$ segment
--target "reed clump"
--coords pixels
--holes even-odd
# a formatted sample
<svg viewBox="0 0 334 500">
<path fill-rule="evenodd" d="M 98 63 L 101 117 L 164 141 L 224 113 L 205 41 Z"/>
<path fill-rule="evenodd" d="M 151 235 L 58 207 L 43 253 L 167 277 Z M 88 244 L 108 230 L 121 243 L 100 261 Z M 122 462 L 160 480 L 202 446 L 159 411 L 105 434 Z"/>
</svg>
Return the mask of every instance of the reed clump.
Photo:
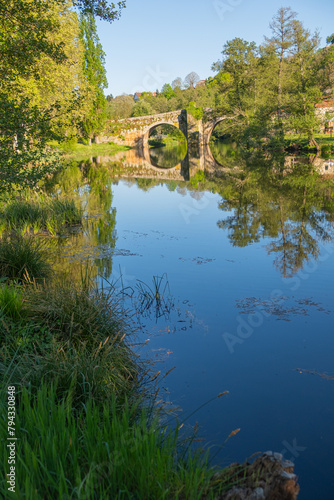
<svg viewBox="0 0 334 500">
<path fill-rule="evenodd" d="M 73 199 L 62 198 L 58 197 L 48 197 L 44 195 L 39 195 L 35 193 L 26 198 L 12 199 L 2 203 L 0 210 L 0 236 L 14 232 L 22 235 L 27 234 L 35 234 L 43 232 L 53 235 L 60 233 L 70 226 L 81 225 L 83 213 L 81 208 L 78 207 Z"/>
<path fill-rule="evenodd" d="M 52 273 L 52 269 L 47 256 L 47 251 L 42 241 L 32 237 L 23 237 L 19 235 L 13 235 L 12 237 L 0 240 L 0 278 L 22 282 L 26 282 L 32 280 L 40 281 L 51 277 Z"/>
<path fill-rule="evenodd" d="M 17 407 L 16 432 L 20 438 L 16 445 L 16 492 L 18 498 L 78 498 L 82 499 L 113 498 L 178 499 L 214 499 L 226 484 L 226 479 L 214 480 L 215 469 L 208 467 L 207 455 L 185 453 L 179 439 L 179 425 L 173 431 L 160 425 L 157 418 L 149 418 L 147 411 L 135 403 L 124 402 L 121 413 L 118 407 L 116 397 L 100 405 L 91 397 L 74 412 L 71 394 L 65 393 L 60 401 L 58 380 L 52 383 L 41 382 L 36 393 L 24 387 L 20 390 Z M 0 463 L 1 474 L 0 489 L 2 498 L 6 498 L 6 463 L 4 459 Z M 0 419 L 0 434 L 2 439 L 7 433 L 5 419 Z M 6 398 L 1 395 L 1 410 L 5 412 Z"/>
</svg>

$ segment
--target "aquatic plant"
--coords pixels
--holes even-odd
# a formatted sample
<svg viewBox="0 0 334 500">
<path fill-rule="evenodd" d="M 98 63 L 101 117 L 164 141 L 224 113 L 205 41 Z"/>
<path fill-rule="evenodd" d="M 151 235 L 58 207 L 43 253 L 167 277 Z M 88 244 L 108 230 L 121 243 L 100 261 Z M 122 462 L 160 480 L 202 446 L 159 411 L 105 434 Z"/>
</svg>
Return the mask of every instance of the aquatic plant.
<svg viewBox="0 0 334 500">
<path fill-rule="evenodd" d="M 42 242 L 31 237 L 24 237 L 17 235 L 9 239 L 2 239 L 0 242 L 0 277 L 5 277 L 9 280 L 17 280 L 20 282 L 28 282 L 32 280 L 42 280 L 51 276 L 51 266 L 48 261 L 46 250 Z"/>
<path fill-rule="evenodd" d="M 6 233 L 17 232 L 23 235 L 30 232 L 34 234 L 40 231 L 46 231 L 53 235 L 60 232 L 66 227 L 81 224 L 82 218 L 82 211 L 75 203 L 73 199 L 50 198 L 40 195 L 35 195 L 30 199 L 12 199 L 4 203 L 0 211 L 0 236 Z"/>
</svg>

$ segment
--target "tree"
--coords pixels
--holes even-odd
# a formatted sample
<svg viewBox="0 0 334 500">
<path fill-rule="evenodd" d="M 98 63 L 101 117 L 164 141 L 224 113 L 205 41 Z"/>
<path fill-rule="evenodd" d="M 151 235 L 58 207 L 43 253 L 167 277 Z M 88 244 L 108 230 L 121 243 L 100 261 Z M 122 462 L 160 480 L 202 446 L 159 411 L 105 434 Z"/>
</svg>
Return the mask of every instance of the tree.
<svg viewBox="0 0 334 500">
<path fill-rule="evenodd" d="M 81 14 L 80 19 L 81 38 L 85 47 L 84 68 L 84 72 L 89 88 L 91 103 L 90 109 L 82 121 L 81 125 L 84 133 L 90 143 L 93 136 L 97 134 L 103 127 L 106 119 L 106 99 L 103 91 L 108 85 L 106 76 L 105 63 L 105 56 L 97 34 L 96 24 L 93 15 L 89 13 L 87 14 Z"/>
<path fill-rule="evenodd" d="M 199 80 L 200 79 L 198 74 L 194 72 L 191 72 L 185 77 L 184 84 L 186 88 L 192 87 L 193 89 Z"/>
<path fill-rule="evenodd" d="M 295 19 L 296 13 L 292 11 L 290 7 L 281 7 L 273 18 L 270 28 L 272 32 L 272 38 L 266 38 L 267 48 L 278 57 L 277 82 L 276 94 L 277 108 L 277 121 L 280 138 L 282 142 L 284 138 L 284 133 L 283 116 L 284 112 L 283 93 L 283 87 L 284 69 L 286 64 L 285 57 L 289 52 L 293 42 L 293 22 Z"/>
<path fill-rule="evenodd" d="M 328 44 L 333 45 L 334 43 L 334 33 L 330 35 L 326 38 L 327 45 Z"/>
<path fill-rule="evenodd" d="M 2 110 L 0 114 L 0 147 L 1 151 L 0 160 L 0 192 L 10 192 L 14 189 L 35 188 L 40 180 L 44 178 L 47 173 L 51 173 L 58 167 L 57 156 L 50 153 L 46 148 L 46 143 L 52 136 L 52 131 L 50 130 L 52 107 L 43 112 L 36 106 L 31 106 L 29 99 L 23 99 L 19 102 L 8 100 L 6 95 L 0 93 L 0 106 Z"/>
<path fill-rule="evenodd" d="M 171 85 L 172 89 L 175 90 L 177 88 L 181 89 L 182 87 L 182 81 L 181 77 L 176 77 L 178 78 L 174 79 Z"/>
<path fill-rule="evenodd" d="M 133 108 L 131 117 L 147 116 L 153 114 L 153 110 L 150 104 L 145 101 L 145 99 L 142 99 L 136 103 Z"/>
<path fill-rule="evenodd" d="M 0 0 L 0 16 L 1 20 L 0 33 L 0 86 L 12 82 L 16 75 L 30 75 L 36 62 L 40 59 L 41 54 L 45 54 L 51 57 L 57 63 L 65 61 L 66 57 L 62 49 L 64 44 L 60 42 L 56 43 L 48 38 L 49 34 L 55 33 L 59 27 L 59 19 L 55 19 L 52 14 L 55 5 L 62 9 L 66 3 L 66 0 Z M 105 0 L 75 0 L 74 4 L 83 12 L 89 12 L 110 22 L 119 18 L 121 11 L 125 6 L 125 1 L 118 2 L 118 11 L 113 2 L 109 6 Z"/>
<path fill-rule="evenodd" d="M 319 125 L 319 120 L 316 115 L 315 104 L 322 100 L 322 95 L 317 69 L 315 63 L 315 56 L 320 43 L 319 34 L 316 32 L 312 37 L 309 31 L 304 28 L 300 21 L 294 20 L 292 24 L 293 31 L 292 36 L 291 58 L 290 65 L 292 75 L 291 84 L 289 91 L 289 104 L 288 109 L 292 126 L 300 132 L 307 134 L 310 147 L 315 146 L 319 151 L 319 147 L 314 136 L 315 132 Z"/>
<path fill-rule="evenodd" d="M 109 101 L 107 100 L 107 115 L 108 119 L 115 120 L 119 119 L 128 118 L 131 116 L 134 105 L 133 95 L 127 95 L 123 94 L 125 95 L 118 96 L 113 99 Z"/>
<path fill-rule="evenodd" d="M 57 103 L 48 106 L 47 109 L 41 110 L 27 98 L 25 92 L 20 89 L 19 79 L 25 78 L 40 77 L 42 57 L 48 57 L 55 65 L 64 64 L 68 58 L 64 49 L 64 42 L 56 39 L 61 27 L 60 19 L 54 16 L 55 6 L 60 9 L 69 4 L 64 0 L 0 0 L 0 15 L 1 19 L 0 34 L 0 128 L 1 160 L 0 191 L 7 190 L 14 185 L 36 185 L 37 179 L 53 169 L 54 165 L 45 149 L 47 139 L 52 137 L 51 121 L 61 112 Z M 78 0 L 76 4 L 80 10 L 93 13 L 110 22 L 118 18 L 121 10 L 125 5 L 124 1 L 117 4 L 108 4 L 102 0 Z M 62 115 L 66 113 L 64 108 Z"/>
<path fill-rule="evenodd" d="M 125 0 L 119 1 L 116 5 L 112 1 L 109 6 L 106 0 L 74 0 L 73 3 L 82 13 L 86 14 L 90 14 L 94 16 L 100 17 L 102 19 L 111 23 L 115 20 L 119 19 L 122 9 L 125 8 L 126 4 Z M 57 1 L 63 1 L 59 0 Z"/>
<path fill-rule="evenodd" d="M 251 96 L 254 92 L 254 85 L 256 72 L 254 68 L 256 60 L 257 48 L 254 42 L 249 43 L 244 40 L 239 38 L 235 38 L 224 45 L 222 53 L 223 57 L 222 61 L 218 61 L 212 65 L 212 69 L 216 69 L 222 73 L 220 77 L 225 85 L 226 79 L 223 75 L 229 74 L 231 78 L 230 83 L 231 83 L 229 100 L 232 108 L 235 112 L 237 108 L 241 112 L 246 111 L 247 106 L 245 100 Z"/>
<path fill-rule="evenodd" d="M 29 98 L 32 106 L 37 106 L 41 111 L 57 103 L 58 107 L 52 116 L 52 129 L 57 132 L 58 136 L 69 136 L 77 133 L 76 125 L 84 112 L 88 102 L 87 95 L 88 86 L 83 70 L 84 48 L 81 40 L 77 14 L 73 10 L 67 1 L 62 4 L 56 3 L 50 4 L 50 13 L 59 28 L 46 35 L 46 41 L 51 44 L 62 44 L 62 50 L 65 57 L 63 61 L 55 61 L 49 54 L 43 53 L 31 67 L 30 74 L 17 75 L 11 86 L 11 97 L 22 98 Z"/>
<path fill-rule="evenodd" d="M 161 93 L 169 100 L 174 97 L 176 96 L 176 95 L 171 85 L 169 84 L 164 84 L 162 88 Z"/>
</svg>

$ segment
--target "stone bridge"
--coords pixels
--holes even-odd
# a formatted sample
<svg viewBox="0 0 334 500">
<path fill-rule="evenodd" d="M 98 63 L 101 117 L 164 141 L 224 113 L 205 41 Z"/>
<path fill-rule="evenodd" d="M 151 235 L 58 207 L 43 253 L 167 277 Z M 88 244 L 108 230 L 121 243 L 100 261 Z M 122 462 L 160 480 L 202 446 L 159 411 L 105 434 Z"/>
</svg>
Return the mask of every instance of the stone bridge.
<svg viewBox="0 0 334 500">
<path fill-rule="evenodd" d="M 149 153 L 149 137 L 152 131 L 160 125 L 171 125 L 179 129 L 186 138 L 188 149 L 187 155 L 181 163 L 181 172 L 186 172 L 190 170 L 192 176 L 198 169 L 210 171 L 221 167 L 214 158 L 210 150 L 209 144 L 211 135 L 216 125 L 229 117 L 213 117 L 212 110 L 207 110 L 202 120 L 197 120 L 184 109 L 176 111 L 153 115 L 131 118 L 109 122 L 106 134 L 99 137 L 97 142 L 113 142 L 120 145 L 126 145 L 141 151 L 141 156 L 146 160 L 148 164 L 152 165 L 152 160 Z"/>
</svg>

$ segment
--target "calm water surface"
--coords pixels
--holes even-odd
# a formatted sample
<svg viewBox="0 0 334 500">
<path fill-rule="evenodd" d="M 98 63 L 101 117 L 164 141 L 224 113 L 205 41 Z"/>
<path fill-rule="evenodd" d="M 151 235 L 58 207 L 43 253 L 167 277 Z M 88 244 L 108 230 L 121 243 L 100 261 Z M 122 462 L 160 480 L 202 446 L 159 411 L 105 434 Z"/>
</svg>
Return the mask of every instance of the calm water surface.
<svg viewBox="0 0 334 500">
<path fill-rule="evenodd" d="M 118 293 L 126 288 L 132 298 L 124 298 L 125 306 L 141 307 L 138 279 L 152 287 L 153 276 L 162 277 L 161 290 L 168 284 L 161 307 L 143 307 L 137 316 L 141 340 L 149 340 L 143 353 L 157 360 L 157 370 L 164 372 L 176 367 L 162 382 L 165 400 L 180 406 L 185 416 L 225 389 L 228 394 L 204 407 L 188 420 L 192 424 L 199 422 L 201 435 L 212 449 L 217 464 L 226 465 L 234 461 L 242 461 L 256 452 L 275 450 L 294 462 L 301 487 L 300 500 L 329 500 L 334 498 L 334 425 L 334 356 L 333 301 L 334 249 L 332 238 L 332 216 L 321 196 L 315 196 L 313 187 L 288 186 L 286 198 L 282 191 L 268 187 L 220 179 L 217 183 L 203 181 L 203 173 L 198 172 L 188 182 L 171 179 L 125 178 L 111 170 L 97 182 L 99 167 L 94 166 L 93 174 L 81 173 L 73 166 L 66 187 L 76 192 L 90 217 L 83 232 L 65 240 L 58 251 L 60 262 L 89 261 L 99 274 L 100 283 L 105 278 L 114 282 Z M 242 429 L 221 448 L 230 432 L 238 428 Z"/>
</svg>

